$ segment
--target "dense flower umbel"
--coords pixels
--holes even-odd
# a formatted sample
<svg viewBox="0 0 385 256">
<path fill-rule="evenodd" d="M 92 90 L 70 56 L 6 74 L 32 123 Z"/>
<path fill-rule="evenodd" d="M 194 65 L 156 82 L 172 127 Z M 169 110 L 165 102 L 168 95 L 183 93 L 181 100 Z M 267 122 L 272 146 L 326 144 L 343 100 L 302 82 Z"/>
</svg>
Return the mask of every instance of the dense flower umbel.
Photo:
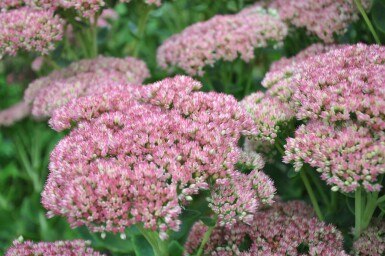
<svg viewBox="0 0 385 256">
<path fill-rule="evenodd" d="M 353 243 L 352 254 L 358 256 L 381 256 L 385 255 L 385 222 L 380 222 L 374 221 L 374 225 L 370 226 L 361 234 L 360 238 Z"/>
<path fill-rule="evenodd" d="M 320 121 L 311 121 L 307 125 L 303 125 L 298 128 L 295 134 L 295 138 L 288 138 L 285 147 L 284 163 L 293 162 L 296 170 L 299 171 L 304 162 L 316 168 L 318 172 L 322 172 L 321 177 L 329 184 L 333 186 L 332 190 L 340 190 L 344 192 L 350 192 L 354 191 L 361 186 L 368 192 L 375 191 L 380 191 L 381 187 L 378 180 L 379 176 L 385 172 L 385 135 L 383 131 L 372 133 L 368 128 L 360 126 L 352 122 L 348 122 L 339 127 L 335 127 L 325 124 Z"/>
<path fill-rule="evenodd" d="M 279 99 L 266 94 L 266 95 L 262 92 L 257 92 L 248 96 L 242 100 L 241 104 L 247 111 L 253 119 L 259 132 L 258 138 L 269 142 L 273 144 L 282 126 L 284 127 L 287 122 L 294 118 L 295 114 L 289 103 L 283 102 Z"/>
<path fill-rule="evenodd" d="M 24 102 L 20 102 L 6 109 L 0 111 L 0 126 L 10 126 L 16 122 L 24 118 L 30 114 L 31 110 L 30 111 L 30 106 Z"/>
<path fill-rule="evenodd" d="M 52 115 L 52 111 L 68 102 L 71 99 L 90 94 L 96 93 L 104 90 L 104 86 L 132 84 L 139 84 L 150 75 L 147 66 L 143 61 L 130 57 L 123 59 L 108 57 L 100 57 L 95 59 L 83 60 L 73 63 L 68 67 L 58 71 L 53 72 L 49 76 L 38 79 L 31 83 L 25 93 L 25 101 L 33 104 L 32 113 L 35 117 L 48 117 Z M 126 90 L 129 90 L 129 85 Z"/>
<path fill-rule="evenodd" d="M 20 242 L 19 240 L 15 240 L 12 247 L 8 249 L 5 255 L 8 256 L 29 256 L 34 255 L 57 256 L 69 256 L 73 255 L 80 256 L 100 256 L 104 255 L 88 247 L 90 243 L 86 241 L 80 240 L 64 241 L 48 242 L 44 242 L 34 243 L 31 241 Z"/>
<path fill-rule="evenodd" d="M 235 164 L 239 161 L 241 150 L 236 146 L 241 134 L 248 135 L 255 133 L 252 121 L 238 104 L 234 97 L 225 94 L 196 92 L 201 87 L 200 83 L 188 77 L 179 76 L 128 91 L 111 90 L 73 100 L 63 107 L 55 110 L 50 123 L 55 130 L 69 129 L 73 123 L 77 123 L 76 128 L 56 146 L 51 156 L 50 173 L 43 195 L 42 203 L 49 211 L 49 215 L 65 215 L 73 227 L 85 224 L 93 231 L 123 232 L 126 227 L 138 223 L 143 223 L 144 227 L 159 232 L 161 238 L 166 239 L 168 230 L 178 230 L 180 225 L 178 218 L 181 211 L 181 204 L 188 203 L 199 190 L 211 187 L 218 189 L 222 180 L 228 180 L 236 174 Z M 271 198 L 268 192 L 262 191 L 267 182 L 267 177 L 255 172 L 249 176 L 250 186 L 233 188 L 240 201 L 252 198 L 253 208 L 242 204 L 237 205 L 239 219 L 249 214 L 250 209 L 255 211 L 260 199 L 264 202 L 269 202 Z M 214 212 L 216 206 L 222 198 L 214 198 L 212 203 Z"/>
<path fill-rule="evenodd" d="M 242 60 L 249 62 L 254 56 L 254 49 L 267 46 L 270 41 L 281 42 L 286 35 L 287 31 L 286 25 L 280 21 L 278 17 L 274 16 L 262 9 L 254 7 L 254 11 L 249 9 L 234 15 L 218 15 L 205 22 L 200 22 L 192 25 L 179 34 L 173 36 L 167 40 L 158 48 L 157 55 L 158 64 L 163 68 L 167 68 L 171 66 L 175 66 L 179 67 L 192 75 L 203 75 L 203 68 L 207 65 L 213 65 L 217 60 L 234 61 L 239 55 Z"/>
<path fill-rule="evenodd" d="M 216 227 L 204 249 L 206 255 L 224 255 L 228 256 L 235 255 L 249 256 L 262 255 L 277 255 L 281 256 L 288 255 L 292 256 L 297 255 L 327 255 L 325 256 L 347 255 L 343 250 L 343 236 L 335 227 L 324 223 L 315 218 L 312 208 L 299 201 L 293 201 L 285 203 L 279 201 L 274 204 L 272 208 L 258 211 L 254 215 L 254 219 L 251 225 L 247 225 L 242 223 L 236 223 L 232 228 L 220 227 Z M 203 223 L 197 222 L 192 228 L 185 246 L 186 251 L 184 255 L 193 255 L 199 246 L 207 228 Z M 250 247 L 241 251 L 240 246 L 246 238 L 251 243 Z"/>
<path fill-rule="evenodd" d="M 357 44 L 357 45 L 348 46 L 319 55 L 309 59 L 301 63 L 301 67 L 296 70 L 294 74 L 295 79 L 292 80 L 295 88 L 295 92 L 292 98 L 297 107 L 297 119 L 314 119 L 319 118 L 332 123 L 339 121 L 353 120 L 357 119 L 359 123 L 375 130 L 381 130 L 385 129 L 385 103 L 383 99 L 385 98 L 385 92 L 384 88 L 385 80 L 384 76 L 385 70 L 385 47 L 382 46 Z"/>
<path fill-rule="evenodd" d="M 279 98 L 282 101 L 287 102 L 292 105 L 291 100 L 295 86 L 293 83 L 296 73 L 299 68 L 300 63 L 312 57 L 328 52 L 332 50 L 341 48 L 347 45 L 332 45 L 314 44 L 303 50 L 293 57 L 289 58 L 282 58 L 272 64 L 269 70 L 266 74 L 262 82 L 263 86 L 269 89 L 266 93 L 271 96 Z"/>
<path fill-rule="evenodd" d="M 106 5 L 105 0 L 1 0 L 0 7 L 3 10 L 17 7 L 26 6 L 31 7 L 37 9 L 41 9 L 54 11 L 59 8 L 68 9 L 72 9 L 76 11 L 79 17 L 92 18 L 98 13 L 100 13 Z M 160 6 L 161 4 L 161 0 L 144 0 L 145 4 Z M 120 0 L 119 2 L 125 3 L 126 2 L 130 2 L 130 0 Z"/>
<path fill-rule="evenodd" d="M 6 9 L 15 7 L 19 7 L 22 6 L 24 1 L 22 0 L 2 0 L 0 3 L 0 9 Z"/>
<path fill-rule="evenodd" d="M 330 43 L 334 41 L 333 33 L 334 34 L 340 35 L 346 32 L 350 23 L 358 19 L 358 11 L 355 6 L 354 1 L 336 0 L 273 0 L 270 7 L 277 9 L 282 20 L 284 20 L 296 27 L 304 27 L 309 32 L 316 35 L 326 43 Z M 363 3 L 368 10 L 369 8 L 371 0 L 364 0 Z"/>
<path fill-rule="evenodd" d="M 31 51 L 35 51 L 45 54 L 54 49 L 54 43 L 62 38 L 63 34 L 63 21 L 51 11 L 39 10 L 32 10 L 34 9 L 24 7 L 22 8 L 1 13 L 0 18 L 0 57 L 6 54 L 15 55 L 18 50 Z"/>
</svg>

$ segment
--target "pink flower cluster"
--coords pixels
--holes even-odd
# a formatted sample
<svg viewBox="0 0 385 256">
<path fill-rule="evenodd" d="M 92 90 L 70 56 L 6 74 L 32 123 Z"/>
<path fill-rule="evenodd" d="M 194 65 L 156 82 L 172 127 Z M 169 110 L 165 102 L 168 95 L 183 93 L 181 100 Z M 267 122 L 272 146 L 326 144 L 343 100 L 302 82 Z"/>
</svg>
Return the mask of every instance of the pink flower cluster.
<svg viewBox="0 0 385 256">
<path fill-rule="evenodd" d="M 129 57 L 122 59 L 110 57 L 104 57 L 100 56 L 95 59 L 88 59 L 73 63 L 66 68 L 52 73 L 46 77 L 40 78 L 31 83 L 25 93 L 25 101 L 32 104 L 32 114 L 36 117 L 40 118 L 51 117 L 53 110 L 69 102 L 71 99 L 95 93 L 105 90 L 104 86 L 109 88 L 114 85 L 121 86 L 128 84 L 139 84 L 149 77 L 149 70 L 144 62 L 135 58 Z M 129 86 L 125 87 L 129 90 Z"/>
<path fill-rule="evenodd" d="M 270 208 L 258 211 L 254 215 L 254 219 L 251 225 L 247 225 L 242 223 L 236 223 L 232 228 L 220 227 L 215 227 L 207 243 L 204 248 L 204 254 L 229 256 L 234 255 L 246 256 L 269 255 L 308 255 L 343 256 L 347 255 L 343 249 L 343 236 L 334 226 L 324 223 L 315 218 L 312 208 L 299 201 L 293 201 L 286 203 L 278 201 Z M 185 246 L 185 255 L 194 255 L 202 240 L 204 235 L 208 228 L 202 222 L 198 222 L 192 228 Z M 240 248 L 245 240 L 251 242 L 249 248 Z"/>
<path fill-rule="evenodd" d="M 336 0 L 273 0 L 269 7 L 277 9 L 281 19 L 296 27 L 304 27 L 310 33 L 314 34 L 326 43 L 330 43 L 334 41 L 334 34 L 340 35 L 346 32 L 350 23 L 358 19 L 358 11 L 355 6 L 354 1 Z M 371 1 L 369 0 L 362 1 L 367 10 L 369 9 Z"/>
<path fill-rule="evenodd" d="M 307 59 L 297 64 L 291 75 L 293 78 L 286 82 L 293 91 L 292 102 L 296 109 L 297 119 L 310 120 L 307 125 L 299 128 L 295 137 L 287 140 L 285 162 L 293 162 L 296 170 L 300 170 L 304 162 L 316 168 L 322 173 L 321 178 L 327 181 L 335 191 L 352 192 L 361 186 L 368 191 L 379 191 L 381 187 L 377 180 L 379 176 L 385 172 L 383 153 L 384 149 L 385 107 L 383 103 L 384 93 L 383 86 L 385 81 L 383 75 L 385 71 L 385 47 L 374 45 L 370 46 L 359 44 L 336 49 Z"/>
<path fill-rule="evenodd" d="M 26 6 L 36 9 L 41 9 L 53 11 L 57 10 L 58 8 L 69 9 L 74 9 L 78 13 L 79 17 L 92 18 L 103 9 L 106 4 L 104 0 L 1 0 L 0 7 L 3 10 L 17 7 Z M 145 0 L 144 2 L 149 5 L 161 6 L 161 0 Z M 130 2 L 130 0 L 120 0 L 120 2 Z"/>
<path fill-rule="evenodd" d="M 2 0 L 0 3 L 0 10 L 4 10 L 15 7 L 19 7 L 23 5 L 24 1 L 22 0 Z"/>
<path fill-rule="evenodd" d="M 272 64 L 269 71 L 265 76 L 262 82 L 263 86 L 269 89 L 267 93 L 268 94 L 292 105 L 291 99 L 295 88 L 294 80 L 299 76 L 297 72 L 300 68 L 301 63 L 315 56 L 328 52 L 332 50 L 338 49 L 347 46 L 345 45 L 333 45 L 313 44 L 299 53 L 293 57 L 289 58 L 283 58 L 277 61 Z M 294 105 L 291 107 L 295 107 Z"/>
<path fill-rule="evenodd" d="M 169 230 L 179 230 L 180 223 L 181 204 L 187 204 L 200 189 L 220 188 L 221 182 L 230 182 L 240 203 L 243 199 L 244 205 L 238 204 L 238 217 L 246 216 L 257 208 L 259 201 L 270 202 L 271 196 L 267 190 L 274 191 L 270 180 L 256 170 L 242 180 L 250 183 L 246 186 L 231 180 L 237 173 L 235 166 L 240 159 L 241 151 L 237 144 L 242 134 L 251 136 L 256 133 L 252 121 L 232 96 L 212 92 L 208 93 L 196 92 L 202 85 L 190 77 L 178 76 L 152 84 L 127 90 L 110 90 L 73 100 L 66 105 L 54 111 L 50 124 L 56 130 L 68 129 L 76 122 L 77 126 L 56 147 L 51 155 L 50 174 L 42 196 L 43 206 L 49 210 L 49 216 L 58 215 L 66 216 L 72 227 L 85 225 L 93 232 L 123 232 L 125 228 L 141 222 L 144 227 L 159 232 L 161 239 L 167 239 Z M 217 197 L 211 202 L 214 210 L 224 200 L 231 201 L 232 195 Z"/>
<path fill-rule="evenodd" d="M 380 175 L 385 173 L 385 132 L 380 132 L 372 133 L 369 129 L 354 123 L 348 122 L 339 127 L 334 127 L 319 121 L 312 121 L 307 124 L 300 126 L 295 133 L 295 138 L 288 138 L 286 148 L 284 159 L 286 163 L 293 162 L 296 171 L 299 171 L 304 163 L 309 164 L 323 174 L 321 174 L 321 178 L 331 185 L 334 191 L 340 190 L 343 192 L 353 192 L 361 185 L 367 192 L 380 191 L 382 186 L 377 181 Z"/>
<path fill-rule="evenodd" d="M 281 129 L 281 127 L 285 127 L 288 121 L 289 121 L 295 117 L 295 113 L 289 104 L 285 102 L 282 102 L 279 98 L 271 96 L 262 92 L 257 92 L 244 98 L 241 102 L 242 106 L 246 109 L 253 119 L 259 132 L 258 139 L 266 141 L 272 144 L 274 144 L 276 138 Z"/>
<path fill-rule="evenodd" d="M 15 240 L 12 247 L 8 249 L 5 255 L 8 256 L 24 256 L 39 255 L 54 256 L 58 255 L 65 256 L 70 256 L 74 255 L 79 256 L 101 256 L 104 255 L 92 249 L 93 248 L 88 248 L 89 244 L 88 242 L 80 240 L 64 241 L 48 242 L 44 242 L 34 243 L 31 241 L 26 241 L 21 243 L 19 240 Z"/>
<path fill-rule="evenodd" d="M 374 225 L 370 226 L 361 234 L 360 238 L 353 243 L 352 255 L 359 256 L 381 256 L 385 254 L 385 223 L 376 221 L 375 220 Z"/>
<path fill-rule="evenodd" d="M 63 34 L 63 21 L 51 11 L 41 10 L 36 10 L 24 7 L 22 8 L 1 13 L 0 18 L 0 59 L 4 54 L 15 55 L 18 50 L 31 51 L 36 51 L 45 54 L 54 49 L 54 43 L 62 38 Z"/>
<path fill-rule="evenodd" d="M 202 76 L 204 72 L 203 68 L 207 65 L 213 65 L 217 60 L 234 61 L 239 55 L 241 59 L 247 62 L 254 58 L 254 48 L 266 47 L 271 42 L 281 42 L 287 33 L 287 28 L 285 24 L 265 10 L 255 6 L 253 10 L 249 9 L 234 15 L 218 15 L 205 22 L 200 22 L 192 25 L 179 34 L 177 34 L 168 39 L 158 48 L 157 55 L 157 59 L 159 66 L 165 69 L 169 67 L 177 66 L 192 75 L 197 75 Z"/>
<path fill-rule="evenodd" d="M 385 71 L 385 47 L 376 45 L 370 45 L 358 44 L 348 46 L 319 55 L 301 63 L 294 75 L 295 79 L 293 81 L 295 88 L 293 100 L 297 108 L 297 118 L 302 120 L 307 119 L 321 119 L 333 123 L 341 121 L 356 120 L 363 125 L 367 126 L 375 130 L 381 130 L 385 129 L 385 103 L 383 100 L 385 96 L 384 86 L 385 80 L 383 75 Z"/>
<path fill-rule="evenodd" d="M 29 115 L 31 111 L 30 106 L 24 102 L 21 102 L 14 105 L 9 108 L 0 111 L 0 126 L 10 126 L 16 122 L 19 121 Z"/>
</svg>

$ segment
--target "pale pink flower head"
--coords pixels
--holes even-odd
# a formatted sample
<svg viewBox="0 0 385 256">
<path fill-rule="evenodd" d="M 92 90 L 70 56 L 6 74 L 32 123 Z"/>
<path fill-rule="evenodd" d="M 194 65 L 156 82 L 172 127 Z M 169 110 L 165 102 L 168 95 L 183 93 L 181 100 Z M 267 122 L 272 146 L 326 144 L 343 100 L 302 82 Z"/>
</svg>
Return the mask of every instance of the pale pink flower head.
<svg viewBox="0 0 385 256">
<path fill-rule="evenodd" d="M 334 34 L 340 35 L 345 33 L 350 23 L 357 20 L 359 17 L 359 12 L 354 3 L 354 1 L 336 0 L 324 0 L 320 1 L 316 0 L 273 0 L 269 7 L 277 9 L 281 19 L 298 28 L 305 28 L 308 32 L 317 36 L 326 43 L 334 42 Z M 362 1 L 362 2 L 366 9 L 369 9 L 371 1 L 369 0 Z"/>
<path fill-rule="evenodd" d="M 92 232 L 122 232 L 131 225 L 138 224 L 159 233 L 161 239 L 166 239 L 171 231 L 177 231 L 180 227 L 179 217 L 183 205 L 189 203 L 199 190 L 218 189 L 219 180 L 230 180 L 238 174 L 235 166 L 239 160 L 241 152 L 237 144 L 241 135 L 252 136 L 255 132 L 252 121 L 238 103 L 234 97 L 223 94 L 198 92 L 201 84 L 189 77 L 179 76 L 141 87 L 135 87 L 131 91 L 107 89 L 98 93 L 72 100 L 64 106 L 55 110 L 50 121 L 51 126 L 58 131 L 76 126 L 68 136 L 59 142 L 51 155 L 49 179 L 42 195 L 43 206 L 49 210 L 49 216 L 61 215 L 66 217 L 72 227 L 86 225 Z M 242 188 L 239 182 L 234 189 L 240 201 L 248 199 L 254 200 L 247 209 L 256 209 L 260 199 L 267 203 L 272 199 L 268 192 L 263 193 L 264 185 L 271 184 L 265 176 L 254 172 L 247 181 L 251 184 Z"/>
<path fill-rule="evenodd" d="M 197 23 L 190 26 L 180 33 L 173 36 L 165 41 L 157 50 L 157 59 L 158 63 L 161 68 L 179 67 L 189 74 L 202 76 L 204 73 L 204 67 L 208 65 L 213 66 L 218 60 L 233 61 L 239 57 L 243 60 L 247 62 L 254 58 L 254 49 L 268 46 L 270 42 L 281 42 L 286 35 L 287 31 L 286 25 L 275 16 L 258 7 L 254 7 L 256 10 L 249 10 L 233 15 L 218 15 L 206 21 Z"/>
<path fill-rule="evenodd" d="M 52 73 L 46 77 L 40 78 L 31 83 L 25 93 L 25 97 L 26 102 L 32 103 L 32 113 L 35 117 L 42 118 L 51 117 L 53 110 L 65 104 L 74 98 L 83 96 L 103 91 L 105 86 L 113 90 L 112 85 L 120 86 L 127 85 L 127 91 L 132 88 L 126 84 L 140 84 L 145 79 L 149 77 L 149 72 L 146 64 L 142 61 L 135 58 L 129 57 L 122 59 L 110 57 L 104 57 L 100 56 L 95 59 L 83 60 L 73 63 L 66 68 Z"/>
<path fill-rule="evenodd" d="M 288 138 L 285 147 L 284 163 L 293 163 L 296 171 L 300 171 L 304 163 L 308 164 L 318 170 L 321 174 L 321 179 L 325 180 L 331 186 L 333 191 L 341 190 L 343 192 L 354 192 L 357 188 L 362 187 L 368 192 L 380 191 L 382 187 L 378 180 L 381 175 L 385 173 L 385 136 L 384 132 L 374 132 L 365 127 L 349 122 L 337 127 L 330 126 L 319 121 L 312 121 L 307 124 L 300 126 L 297 130 L 294 138 Z"/>
<path fill-rule="evenodd" d="M 257 128 L 259 132 L 258 139 L 264 140 L 274 145 L 275 138 L 282 132 L 282 129 L 286 129 L 286 124 L 295 117 L 295 112 L 288 103 L 282 102 L 279 98 L 273 97 L 269 95 L 262 92 L 256 92 L 244 98 L 241 102 L 242 106 L 246 109 L 254 121 Z"/>
<path fill-rule="evenodd" d="M 314 212 L 311 207 L 300 201 L 293 201 L 285 203 L 278 201 L 270 208 L 260 210 L 254 214 L 253 223 L 249 225 L 238 222 L 230 228 L 224 227 L 215 227 L 207 243 L 204 248 L 204 254 L 229 256 L 236 255 L 244 256 L 251 255 L 308 255 L 347 256 L 343 249 L 343 235 L 332 225 L 326 224 L 320 221 L 314 216 Z M 191 230 L 185 246 L 185 255 L 194 255 L 200 245 L 207 228 L 202 222 L 198 222 L 193 226 Z M 245 242 L 250 242 L 249 248 L 242 248 Z"/>
<path fill-rule="evenodd" d="M 385 47 L 376 45 L 372 45 L 356 44 L 331 51 L 314 57 L 302 62 L 300 66 L 295 72 L 293 76 L 296 78 L 292 80 L 295 91 L 292 99 L 297 108 L 297 119 L 322 119 L 330 123 L 334 123 L 343 121 L 356 120 L 361 124 L 375 130 L 385 130 L 385 104 L 383 100 L 385 96 L 385 92 L 384 88 L 385 80 L 383 75 L 385 71 Z"/>
<path fill-rule="evenodd" d="M 379 220 L 375 220 L 372 225 L 368 227 L 365 231 L 363 231 L 358 240 L 354 241 L 352 251 L 352 255 L 359 256 L 381 256 L 385 254 L 385 223 Z"/>
<path fill-rule="evenodd" d="M 30 114 L 31 110 L 29 105 L 24 102 L 20 102 L 6 109 L 0 111 L 0 126 L 10 126 L 26 117 Z"/>
<path fill-rule="evenodd" d="M 42 54 L 46 54 L 54 49 L 56 42 L 62 39 L 63 33 L 63 21 L 51 11 L 41 10 L 37 10 L 25 7 L 19 9 L 11 10 L 1 13 L 0 18 L 0 57 L 6 55 L 15 55 L 19 50 L 28 51 L 35 51 Z"/>
<path fill-rule="evenodd" d="M 107 27 L 110 28 L 110 26 L 111 26 L 109 22 L 112 21 L 117 20 L 119 16 L 117 12 L 114 9 L 110 8 L 108 9 L 104 9 L 101 14 L 97 21 L 97 26 L 103 28 L 103 27 Z"/>
<path fill-rule="evenodd" d="M 8 9 L 22 6 L 24 2 L 23 0 L 4 0 L 0 1 L 0 10 L 4 10 Z"/>
<path fill-rule="evenodd" d="M 48 242 L 43 242 L 35 243 L 31 241 L 20 242 L 19 240 L 15 240 L 12 247 L 7 250 L 5 256 L 23 256 L 38 255 L 57 256 L 61 255 L 92 256 L 100 256 L 105 255 L 95 251 L 89 247 L 90 242 L 81 240 L 64 241 Z"/>
<path fill-rule="evenodd" d="M 269 70 L 266 74 L 262 82 L 263 86 L 269 89 L 266 93 L 281 100 L 281 101 L 289 103 L 293 108 L 295 107 L 291 101 L 291 98 L 294 92 L 295 86 L 293 83 L 293 79 L 295 79 L 297 74 L 297 70 L 299 69 L 298 65 L 310 58 L 330 51 L 336 49 L 342 48 L 347 45 L 333 45 L 313 44 L 300 52 L 296 55 L 290 58 L 282 58 L 275 62 L 273 62 Z"/>
<path fill-rule="evenodd" d="M 40 71 L 44 63 L 44 58 L 41 56 L 38 57 L 37 56 L 31 64 L 31 69 L 36 72 Z"/>
</svg>

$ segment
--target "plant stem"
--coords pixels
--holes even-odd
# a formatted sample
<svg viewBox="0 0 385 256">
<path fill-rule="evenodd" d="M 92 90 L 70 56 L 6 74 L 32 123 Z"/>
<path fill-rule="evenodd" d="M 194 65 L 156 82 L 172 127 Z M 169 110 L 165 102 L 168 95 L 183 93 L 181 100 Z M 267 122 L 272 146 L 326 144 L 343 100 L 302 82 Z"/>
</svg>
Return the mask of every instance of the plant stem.
<svg viewBox="0 0 385 256">
<path fill-rule="evenodd" d="M 318 203 L 312 188 L 308 179 L 306 175 L 306 170 L 302 169 L 300 172 L 300 175 L 303 182 L 306 188 L 309 195 L 315 211 L 318 218 L 322 221 L 324 220 L 324 218 L 321 211 Z"/>
<path fill-rule="evenodd" d="M 138 33 L 137 35 L 138 37 L 136 41 L 135 40 L 133 56 L 136 57 L 138 57 L 140 46 L 140 45 L 143 40 L 146 24 L 149 17 L 149 14 L 152 8 L 147 5 L 144 5 L 144 10 L 140 10 L 143 12 L 140 12 L 141 14 L 138 24 Z"/>
<path fill-rule="evenodd" d="M 355 192 L 355 225 L 354 234 L 354 238 L 356 241 L 359 237 L 361 233 L 361 229 L 362 211 L 362 196 L 361 187 L 359 187 Z"/>
<path fill-rule="evenodd" d="M 370 20 L 367 15 L 361 2 L 361 0 L 355 0 L 355 4 L 357 8 L 360 12 L 364 19 L 368 27 L 374 38 L 376 43 L 380 45 L 381 43 L 381 42 L 378 35 L 375 30 Z"/>
<path fill-rule="evenodd" d="M 200 256 L 203 255 L 204 246 L 205 246 L 208 241 L 210 237 L 212 232 L 214 229 L 216 225 L 212 226 L 210 226 L 206 232 L 201 243 L 197 252 L 196 256 Z"/>
<path fill-rule="evenodd" d="M 156 232 L 152 231 L 148 229 L 145 229 L 142 225 L 138 224 L 136 226 L 140 232 L 146 239 L 150 244 L 152 247 L 155 256 L 167 256 L 169 255 L 168 250 L 168 243 L 167 241 L 163 241 L 159 238 L 159 234 Z"/>
<path fill-rule="evenodd" d="M 361 229 L 364 230 L 367 228 L 377 206 L 378 191 L 373 193 L 367 193 L 367 203 L 365 207 L 365 209 L 363 213 L 363 219 Z"/>
<path fill-rule="evenodd" d="M 311 179 L 316 186 L 317 190 L 323 201 L 325 205 L 329 208 L 330 208 L 330 201 L 329 201 L 328 197 L 324 191 L 321 184 L 320 183 L 318 178 L 317 178 L 312 170 L 309 170 L 310 176 Z"/>
</svg>

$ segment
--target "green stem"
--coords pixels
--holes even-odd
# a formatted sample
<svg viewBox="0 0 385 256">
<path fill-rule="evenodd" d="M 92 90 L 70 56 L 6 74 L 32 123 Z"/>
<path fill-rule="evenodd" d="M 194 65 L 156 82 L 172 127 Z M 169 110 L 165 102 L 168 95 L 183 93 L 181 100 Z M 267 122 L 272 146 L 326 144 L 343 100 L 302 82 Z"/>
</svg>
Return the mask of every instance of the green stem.
<svg viewBox="0 0 385 256">
<path fill-rule="evenodd" d="M 363 219 L 361 229 L 364 230 L 367 228 L 377 206 L 378 191 L 373 193 L 368 193 L 366 194 L 368 198 L 367 197 L 367 202 L 363 215 Z"/>
<path fill-rule="evenodd" d="M 306 188 L 316 213 L 318 218 L 322 221 L 324 220 L 324 218 L 321 211 L 318 203 L 312 188 L 308 179 L 306 175 L 306 170 L 301 170 L 300 173 L 301 178 Z"/>
<path fill-rule="evenodd" d="M 355 5 L 356 3 L 357 8 L 360 12 L 364 19 L 377 44 L 381 44 L 381 42 L 378 35 L 375 30 L 370 20 L 367 15 L 361 2 L 361 0 L 355 0 Z"/>
<path fill-rule="evenodd" d="M 91 46 L 91 48 L 90 57 L 95 58 L 98 54 L 97 34 L 97 25 L 98 15 L 95 15 L 94 20 L 92 23 L 90 20 L 90 28 L 91 37 L 90 39 L 92 48 Z"/>
<path fill-rule="evenodd" d="M 142 225 L 138 224 L 136 226 L 140 232 L 146 239 L 150 244 L 152 247 L 155 256 L 167 256 L 169 255 L 168 248 L 168 243 L 167 241 L 163 241 L 159 238 L 159 234 L 156 232 L 152 231 L 148 229 L 145 229 Z"/>
<path fill-rule="evenodd" d="M 20 160 L 25 170 L 30 178 L 32 182 L 33 186 L 35 192 L 40 193 L 41 191 L 42 186 L 40 182 L 39 178 L 36 173 L 32 166 L 31 162 L 29 161 L 27 153 L 21 140 L 19 137 L 15 137 L 15 143 L 16 149 L 20 158 Z"/>
<path fill-rule="evenodd" d="M 338 200 L 339 194 L 337 192 L 333 192 L 332 190 L 331 195 L 331 205 L 330 212 L 335 212 L 337 208 L 338 204 Z"/>
<path fill-rule="evenodd" d="M 203 255 L 204 246 L 205 246 L 209 239 L 216 225 L 212 226 L 210 226 L 206 232 L 201 243 L 197 252 L 196 256 L 200 256 Z"/>
<path fill-rule="evenodd" d="M 329 208 L 331 207 L 330 202 L 327 195 L 326 194 L 318 178 L 317 178 L 312 170 L 309 170 L 310 176 L 311 179 L 316 186 L 317 190 L 323 201 L 325 205 Z"/>
<path fill-rule="evenodd" d="M 361 187 L 360 187 L 356 190 L 355 195 L 355 225 L 354 234 L 354 238 L 356 241 L 359 237 L 361 233 L 361 229 L 362 213 L 362 196 Z"/>
<path fill-rule="evenodd" d="M 138 24 L 138 32 L 137 36 L 138 36 L 137 40 L 135 41 L 133 53 L 134 57 L 138 57 L 139 51 L 140 49 L 140 45 L 143 40 L 145 29 L 151 8 L 147 5 L 144 5 L 144 10 L 142 10 L 140 18 Z"/>
</svg>

